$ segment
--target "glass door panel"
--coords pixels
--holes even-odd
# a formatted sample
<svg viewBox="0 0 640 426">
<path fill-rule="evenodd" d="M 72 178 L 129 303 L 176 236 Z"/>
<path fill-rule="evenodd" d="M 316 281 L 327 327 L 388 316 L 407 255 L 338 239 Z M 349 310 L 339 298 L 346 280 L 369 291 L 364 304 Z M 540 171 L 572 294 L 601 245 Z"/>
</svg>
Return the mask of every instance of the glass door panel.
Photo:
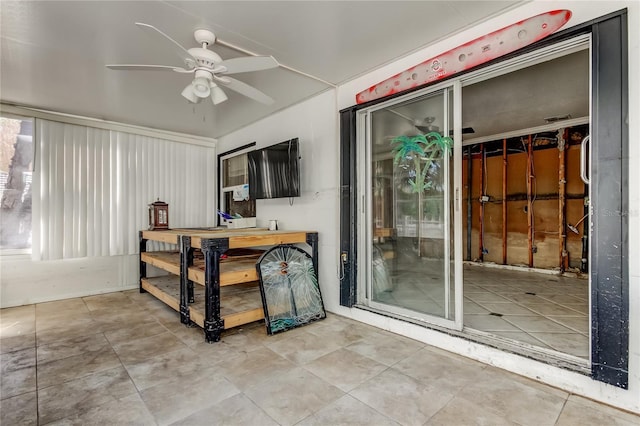
<svg viewBox="0 0 640 426">
<path fill-rule="evenodd" d="M 370 189 L 370 243 L 367 248 L 370 264 L 368 299 L 371 306 L 400 314 L 449 326 L 456 320 L 454 251 L 455 243 L 453 224 L 453 140 L 448 136 L 453 135 L 453 89 L 449 87 L 416 98 L 386 106 L 370 112 L 368 116 L 368 138 Z"/>
</svg>

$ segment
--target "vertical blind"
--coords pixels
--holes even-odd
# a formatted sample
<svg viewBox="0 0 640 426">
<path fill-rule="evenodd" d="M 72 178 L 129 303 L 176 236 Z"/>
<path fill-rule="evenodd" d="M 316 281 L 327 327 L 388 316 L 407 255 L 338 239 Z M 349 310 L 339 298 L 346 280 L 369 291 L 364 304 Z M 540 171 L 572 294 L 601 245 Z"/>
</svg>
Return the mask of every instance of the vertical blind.
<svg viewBox="0 0 640 426">
<path fill-rule="evenodd" d="M 214 172 L 215 148 L 116 131 L 45 120 L 36 118 L 36 163 L 33 186 L 33 259 L 40 260 L 134 254 L 138 252 L 138 231 L 148 227 L 148 204 L 159 199 L 169 204 L 169 225 L 174 228 L 213 225 L 215 191 Z"/>
</svg>

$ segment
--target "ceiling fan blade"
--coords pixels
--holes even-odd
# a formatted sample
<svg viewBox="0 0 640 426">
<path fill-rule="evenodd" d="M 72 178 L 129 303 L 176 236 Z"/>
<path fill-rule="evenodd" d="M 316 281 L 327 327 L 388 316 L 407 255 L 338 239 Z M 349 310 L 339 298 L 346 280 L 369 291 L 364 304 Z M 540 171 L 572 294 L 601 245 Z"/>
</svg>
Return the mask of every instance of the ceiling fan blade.
<svg viewBox="0 0 640 426">
<path fill-rule="evenodd" d="M 167 47 L 169 47 L 181 58 L 188 68 L 192 68 L 196 66 L 197 62 L 195 58 L 181 45 L 166 34 L 152 25 L 136 22 L 136 25 L 152 37 L 162 41 Z"/>
<path fill-rule="evenodd" d="M 268 105 L 274 104 L 274 100 L 270 97 L 257 89 L 245 83 L 233 78 L 229 77 L 218 77 L 214 75 L 214 79 L 222 85 L 245 96 L 262 103 Z"/>
<path fill-rule="evenodd" d="M 246 57 L 234 58 L 222 61 L 219 65 L 227 69 L 219 72 L 222 74 L 231 74 L 256 71 L 279 67 L 279 63 L 271 56 L 250 56 Z"/>
<path fill-rule="evenodd" d="M 173 71 L 181 73 L 192 73 L 196 70 L 188 70 L 181 68 L 172 66 L 156 65 L 148 65 L 126 64 L 110 64 L 105 67 L 115 70 L 129 70 L 152 71 Z"/>
</svg>

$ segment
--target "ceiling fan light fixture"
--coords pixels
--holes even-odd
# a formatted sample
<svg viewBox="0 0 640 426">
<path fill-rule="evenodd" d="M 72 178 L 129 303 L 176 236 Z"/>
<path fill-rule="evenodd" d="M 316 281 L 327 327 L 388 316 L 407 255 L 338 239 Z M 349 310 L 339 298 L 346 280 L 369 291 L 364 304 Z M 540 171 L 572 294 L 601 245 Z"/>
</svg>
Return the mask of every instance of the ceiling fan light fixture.
<svg viewBox="0 0 640 426">
<path fill-rule="evenodd" d="M 182 96 L 192 103 L 196 103 L 200 102 L 201 98 L 200 98 L 194 93 L 194 89 L 192 84 L 188 84 L 182 92 Z"/>
<path fill-rule="evenodd" d="M 211 92 L 211 98 L 214 105 L 217 105 L 227 100 L 228 98 L 225 92 L 218 86 L 215 83 L 211 82 L 210 86 Z"/>
<path fill-rule="evenodd" d="M 211 91 L 209 84 L 210 84 L 209 80 L 204 77 L 197 77 L 192 81 L 193 92 L 197 97 L 201 98 L 205 98 L 210 95 Z"/>
</svg>

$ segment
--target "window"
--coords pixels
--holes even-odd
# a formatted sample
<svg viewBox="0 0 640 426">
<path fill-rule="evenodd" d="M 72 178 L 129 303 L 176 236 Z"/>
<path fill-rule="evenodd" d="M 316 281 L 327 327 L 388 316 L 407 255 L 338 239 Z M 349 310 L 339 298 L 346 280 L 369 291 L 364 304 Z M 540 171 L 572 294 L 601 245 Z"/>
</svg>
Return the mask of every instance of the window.
<svg viewBox="0 0 640 426">
<path fill-rule="evenodd" d="M 33 119 L 14 116 L 1 116 L 0 122 L 0 249 L 4 255 L 25 252 L 30 252 L 32 240 L 32 230 L 31 226 L 32 212 L 32 193 L 31 188 L 33 164 L 33 146 L 32 137 Z"/>
<path fill-rule="evenodd" d="M 249 184 L 248 162 L 247 153 L 254 148 L 254 143 L 226 153 L 219 154 L 220 180 L 220 201 L 219 199 L 220 210 L 228 213 L 232 215 L 239 215 L 243 217 L 256 217 L 256 211 L 255 200 L 249 199 L 248 182 Z"/>
</svg>

